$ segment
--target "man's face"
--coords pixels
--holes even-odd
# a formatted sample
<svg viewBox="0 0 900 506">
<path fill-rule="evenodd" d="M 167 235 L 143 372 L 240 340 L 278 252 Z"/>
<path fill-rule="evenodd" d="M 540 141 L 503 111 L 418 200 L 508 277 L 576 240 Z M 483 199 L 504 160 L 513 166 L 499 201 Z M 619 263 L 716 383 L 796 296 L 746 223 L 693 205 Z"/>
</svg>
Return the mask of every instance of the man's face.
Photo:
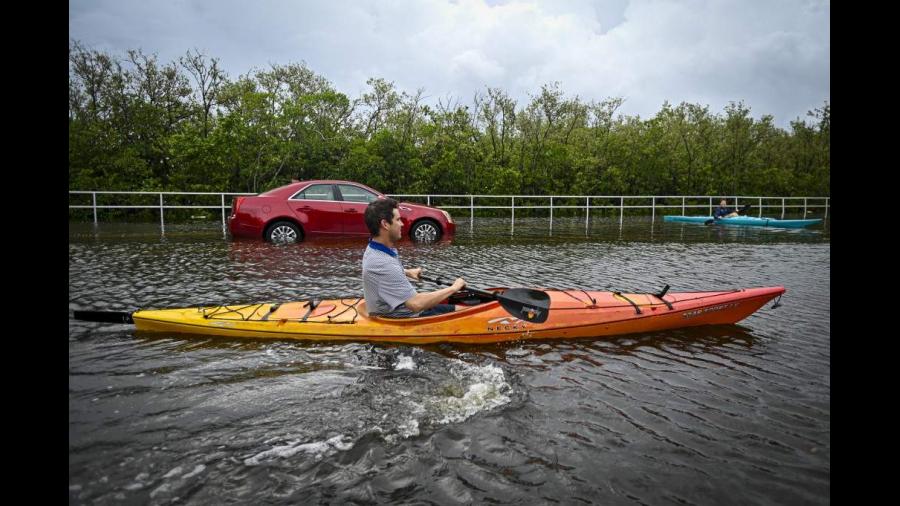
<svg viewBox="0 0 900 506">
<path fill-rule="evenodd" d="M 719 205 L 722 207 L 725 207 L 727 205 L 727 201 L 725 200 L 721 200 Z"/>
<path fill-rule="evenodd" d="M 392 211 L 392 219 L 390 223 L 388 223 L 384 220 L 382 220 L 382 227 L 386 226 L 389 232 L 389 236 L 391 240 L 395 242 L 399 241 L 402 237 L 402 222 L 400 216 L 399 210 L 395 207 Z"/>
</svg>

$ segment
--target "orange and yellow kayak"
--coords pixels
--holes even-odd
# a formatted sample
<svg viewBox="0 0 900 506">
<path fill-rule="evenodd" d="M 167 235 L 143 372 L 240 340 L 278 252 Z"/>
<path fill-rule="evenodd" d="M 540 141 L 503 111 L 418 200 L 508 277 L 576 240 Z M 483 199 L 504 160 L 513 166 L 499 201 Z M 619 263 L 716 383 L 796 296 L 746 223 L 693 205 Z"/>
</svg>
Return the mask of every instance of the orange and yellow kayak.
<svg viewBox="0 0 900 506">
<path fill-rule="evenodd" d="M 545 290 L 550 297 L 549 317 L 542 323 L 529 322 L 512 316 L 496 301 L 458 306 L 457 311 L 436 316 L 404 319 L 393 319 L 368 316 L 363 298 L 346 298 L 331 300 L 310 300 L 294 302 L 135 311 L 129 315 L 138 330 L 236 337 L 312 340 L 347 340 L 419 344 L 443 342 L 486 343 L 532 339 L 573 338 L 609 336 L 704 325 L 733 324 L 749 316 L 769 301 L 783 294 L 784 286 L 705 292 L 674 292 L 657 294 L 572 290 Z"/>
</svg>

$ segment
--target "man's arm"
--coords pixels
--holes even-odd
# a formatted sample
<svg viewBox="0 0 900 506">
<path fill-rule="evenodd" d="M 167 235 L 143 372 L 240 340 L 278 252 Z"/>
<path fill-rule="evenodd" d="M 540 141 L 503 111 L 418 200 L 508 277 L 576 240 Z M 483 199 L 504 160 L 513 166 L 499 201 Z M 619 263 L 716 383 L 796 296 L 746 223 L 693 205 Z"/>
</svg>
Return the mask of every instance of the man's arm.
<svg viewBox="0 0 900 506">
<path fill-rule="evenodd" d="M 457 278 L 452 286 L 440 289 L 432 292 L 418 293 L 406 301 L 405 304 L 410 311 L 417 312 L 432 308 L 451 295 L 466 287 L 466 283 L 463 278 Z"/>
</svg>

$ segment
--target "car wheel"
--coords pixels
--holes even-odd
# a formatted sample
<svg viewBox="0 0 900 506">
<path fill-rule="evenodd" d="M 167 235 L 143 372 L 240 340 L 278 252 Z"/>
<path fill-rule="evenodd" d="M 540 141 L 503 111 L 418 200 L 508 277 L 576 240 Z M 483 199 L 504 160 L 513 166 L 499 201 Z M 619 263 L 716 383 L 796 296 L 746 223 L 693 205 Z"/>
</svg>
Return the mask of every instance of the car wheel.
<svg viewBox="0 0 900 506">
<path fill-rule="evenodd" d="M 428 243 L 436 241 L 440 238 L 442 234 L 440 226 L 435 221 L 425 219 L 418 222 L 414 225 L 410 233 L 410 236 L 414 241 Z"/>
<path fill-rule="evenodd" d="M 265 239 L 270 242 L 278 244 L 283 244 L 299 242 L 303 240 L 303 235 L 298 226 L 293 223 L 286 221 L 278 221 L 269 226 L 265 234 Z"/>
</svg>

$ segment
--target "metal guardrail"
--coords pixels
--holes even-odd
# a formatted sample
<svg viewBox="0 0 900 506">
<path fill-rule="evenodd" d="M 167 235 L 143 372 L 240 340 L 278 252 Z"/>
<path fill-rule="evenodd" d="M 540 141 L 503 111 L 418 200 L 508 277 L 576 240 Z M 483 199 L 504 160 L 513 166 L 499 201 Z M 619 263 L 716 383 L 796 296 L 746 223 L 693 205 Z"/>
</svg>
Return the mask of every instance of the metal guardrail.
<svg viewBox="0 0 900 506">
<path fill-rule="evenodd" d="M 585 229 L 589 229 L 590 209 L 619 209 L 619 224 L 623 225 L 624 209 L 651 209 L 651 221 L 655 221 L 656 208 L 680 208 L 682 216 L 686 214 L 687 209 L 700 208 L 707 208 L 710 216 L 713 212 L 714 203 L 724 198 L 728 199 L 736 209 L 743 203 L 756 203 L 761 218 L 764 208 L 781 208 L 781 219 L 783 219 L 787 208 L 802 208 L 804 218 L 807 214 L 809 208 L 824 208 L 824 220 L 827 220 L 831 197 L 772 197 L 750 196 L 710 196 L 706 195 L 690 196 L 681 195 L 673 196 L 645 196 L 635 195 L 623 196 L 619 195 L 613 196 L 556 195 L 552 196 L 530 195 L 461 195 L 443 194 L 439 195 L 419 194 L 391 194 L 391 198 L 426 198 L 426 205 L 432 205 L 432 198 L 469 198 L 469 205 L 439 205 L 440 209 L 470 209 L 470 233 L 474 227 L 474 209 L 511 209 L 511 233 L 514 233 L 515 217 L 515 209 L 550 209 L 550 232 L 553 228 L 553 209 L 585 209 Z M 475 198 L 495 198 L 510 199 L 510 205 L 474 206 Z M 551 204 L 542 206 L 516 205 L 516 199 L 549 199 Z M 553 205 L 553 199 L 585 199 L 585 205 Z M 591 199 L 619 200 L 619 205 L 591 205 Z M 625 205 L 625 199 L 650 199 L 650 205 Z M 657 199 L 681 199 L 681 204 L 657 204 Z M 687 204 L 688 200 L 702 200 L 707 198 L 708 204 Z M 780 200 L 780 204 L 763 204 L 764 201 Z M 802 201 L 802 204 L 787 204 L 786 201 Z M 821 204 L 809 203 L 821 201 Z"/>
<path fill-rule="evenodd" d="M 92 205 L 69 205 L 69 209 L 92 209 L 94 224 L 98 224 L 97 209 L 121 209 L 125 208 L 144 209 L 159 209 L 160 217 L 161 233 L 165 233 L 164 213 L 165 209 L 182 209 L 186 208 L 209 209 L 221 209 L 223 235 L 227 235 L 226 218 L 226 211 L 230 209 L 231 203 L 225 204 L 225 195 L 238 196 L 257 195 L 253 193 L 200 192 L 156 192 L 112 191 L 69 191 L 69 194 L 92 194 Z M 159 195 L 159 205 L 97 205 L 97 194 L 143 195 Z M 220 195 L 221 205 L 195 205 L 185 206 L 164 204 L 164 195 Z"/>
<path fill-rule="evenodd" d="M 469 205 L 435 205 L 442 209 L 470 209 L 470 232 L 474 231 L 474 210 L 479 209 L 511 209 L 511 234 L 515 232 L 515 209 L 549 209 L 549 227 L 553 230 L 553 209 L 585 209 L 585 229 L 589 229 L 591 209 L 619 209 L 619 226 L 623 225 L 624 209 L 651 209 L 651 221 L 655 221 L 656 209 L 681 209 L 681 214 L 685 215 L 688 209 L 705 208 L 712 215 L 714 203 L 725 197 L 737 208 L 742 202 L 756 205 L 761 218 L 764 208 L 780 208 L 782 220 L 787 209 L 802 208 L 804 218 L 810 208 L 824 208 L 824 219 L 827 220 L 831 197 L 796 197 L 720 196 L 699 195 L 695 196 L 650 196 L 630 195 L 626 196 L 584 195 L 481 195 L 459 194 L 389 194 L 393 198 L 424 198 L 428 206 L 432 205 L 432 200 L 469 198 Z M 69 209 L 93 209 L 94 225 L 98 224 L 97 209 L 159 209 L 161 232 L 165 234 L 164 209 L 220 209 L 223 235 L 227 235 L 226 213 L 230 208 L 230 203 L 226 205 L 225 196 L 240 196 L 257 195 L 252 193 L 208 192 L 145 192 L 123 191 L 69 191 L 69 194 L 92 194 L 92 205 L 69 205 Z M 142 195 L 159 195 L 159 205 L 97 205 L 97 194 Z M 220 195 L 220 205 L 165 205 L 164 195 Z M 510 205 L 475 205 L 475 199 L 510 199 Z M 516 199 L 549 199 L 549 205 L 516 205 Z M 554 199 L 585 199 L 584 205 L 554 205 Z M 592 205 L 591 200 L 618 200 L 618 205 Z M 626 200 L 650 200 L 649 205 L 624 205 Z M 680 199 L 682 204 L 657 204 L 658 199 L 667 201 Z M 689 201 L 707 200 L 707 204 L 688 204 Z M 775 204 L 764 204 L 764 201 L 781 201 Z M 788 201 L 801 203 L 788 205 Z"/>
</svg>

